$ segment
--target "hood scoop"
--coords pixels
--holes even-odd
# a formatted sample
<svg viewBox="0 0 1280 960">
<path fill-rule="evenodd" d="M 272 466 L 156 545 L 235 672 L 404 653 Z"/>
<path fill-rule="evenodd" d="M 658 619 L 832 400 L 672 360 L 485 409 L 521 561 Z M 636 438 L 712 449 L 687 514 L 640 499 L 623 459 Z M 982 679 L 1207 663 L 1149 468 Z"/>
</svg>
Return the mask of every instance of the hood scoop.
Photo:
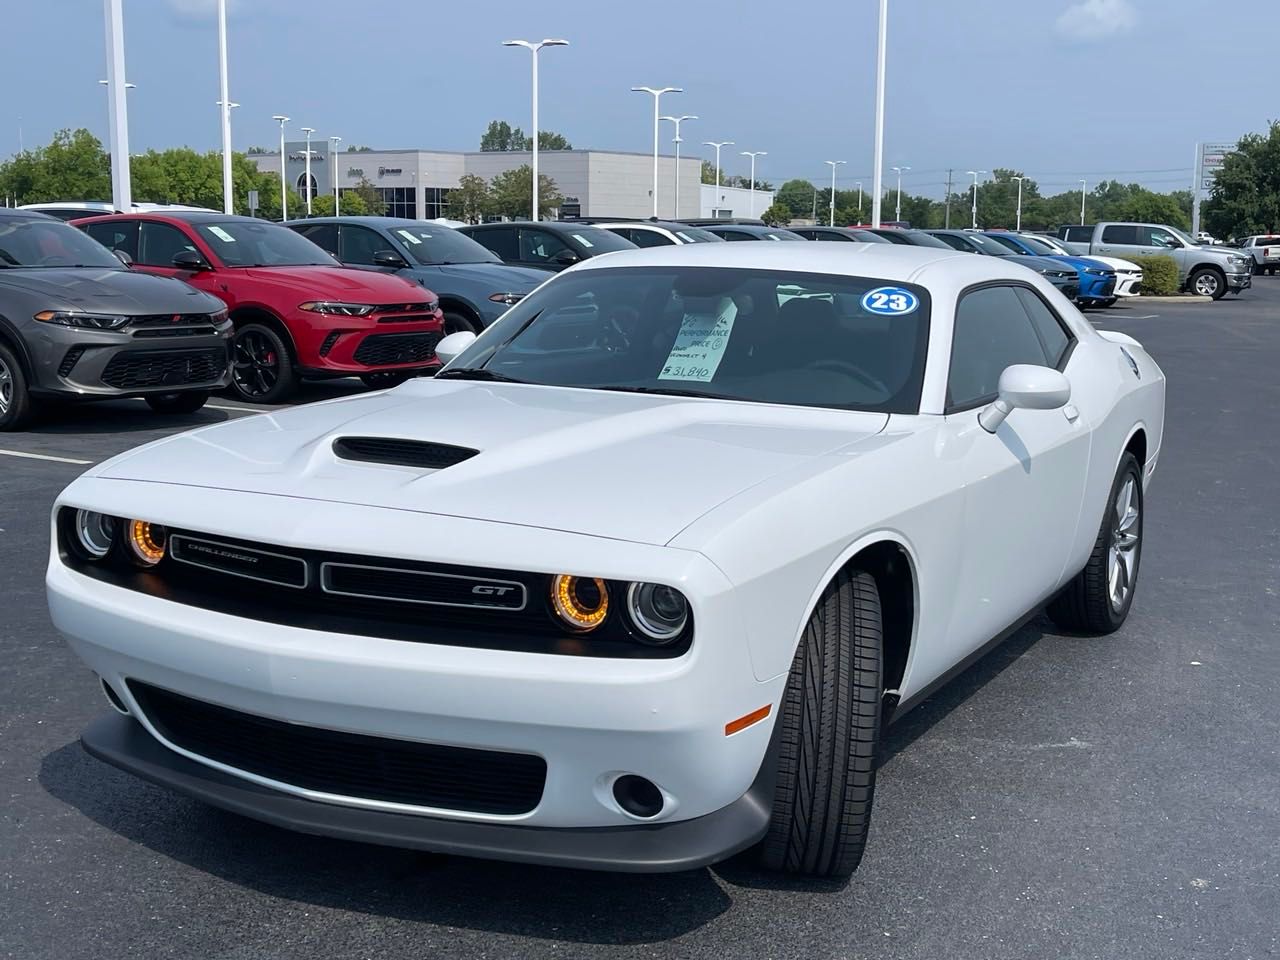
<svg viewBox="0 0 1280 960">
<path fill-rule="evenodd" d="M 479 450 L 459 446 L 387 437 L 340 437 L 333 441 L 332 448 L 335 455 L 344 460 L 436 470 L 443 469 L 457 464 L 477 455 Z"/>
</svg>

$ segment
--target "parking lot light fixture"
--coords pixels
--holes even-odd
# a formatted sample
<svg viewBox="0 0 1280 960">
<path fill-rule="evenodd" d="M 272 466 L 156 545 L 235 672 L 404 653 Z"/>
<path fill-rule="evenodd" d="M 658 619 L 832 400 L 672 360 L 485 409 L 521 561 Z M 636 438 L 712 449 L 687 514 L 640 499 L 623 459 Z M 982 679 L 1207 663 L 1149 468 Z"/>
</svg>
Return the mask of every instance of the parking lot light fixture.
<svg viewBox="0 0 1280 960">
<path fill-rule="evenodd" d="M 715 211 L 718 207 L 720 202 L 721 172 L 721 167 L 720 160 L 722 147 L 731 145 L 735 145 L 733 141 L 723 141 L 719 142 L 705 141 L 703 145 L 712 146 L 715 150 L 715 174 L 716 196 L 712 216 L 716 216 Z"/>
<path fill-rule="evenodd" d="M 856 186 L 858 193 L 858 213 L 859 221 L 861 224 L 863 211 L 863 185 L 862 181 L 856 181 Z"/>
<path fill-rule="evenodd" d="M 334 159 L 338 148 L 338 144 L 343 139 L 339 136 L 334 136 L 330 135 L 329 140 L 331 145 L 329 158 L 330 162 L 334 201 L 334 217 L 340 216 L 339 207 L 339 189 L 338 182 L 337 163 Z"/>
<path fill-rule="evenodd" d="M 749 196 L 750 216 L 755 218 L 755 204 L 754 200 L 755 188 L 755 170 L 757 157 L 767 155 L 767 151 L 742 151 L 741 155 L 749 157 L 751 162 L 750 167 L 750 189 Z"/>
<path fill-rule="evenodd" d="M 122 5 L 122 0 L 104 0 L 104 18 L 106 50 L 110 163 L 113 209 L 128 212 L 131 208 L 130 154 L 128 145 L 127 94 Z"/>
<path fill-rule="evenodd" d="M 823 161 L 831 167 L 831 187 L 829 207 L 829 226 L 834 226 L 835 203 L 836 179 L 836 170 L 837 166 L 847 163 L 843 160 L 828 160 Z"/>
<path fill-rule="evenodd" d="M 678 117 L 672 116 L 665 116 L 660 119 L 673 122 L 676 130 L 672 141 L 675 146 L 675 165 L 673 219 L 679 220 L 679 194 L 680 172 L 679 166 L 680 156 L 680 145 L 682 141 L 680 134 L 680 126 L 683 121 L 700 119 L 695 115 L 683 115 Z"/>
<path fill-rule="evenodd" d="M 530 219 L 535 222 L 539 220 L 539 129 L 538 106 L 539 97 L 538 88 L 538 53 L 541 48 L 549 46 L 565 46 L 570 43 L 566 39 L 545 38 L 541 41 L 515 40 L 504 41 L 502 45 L 523 47 L 531 51 L 532 66 L 531 157 L 532 202 Z"/>
<path fill-rule="evenodd" d="M 280 124 L 280 164 L 281 186 L 281 221 L 288 220 L 287 211 L 287 191 L 286 168 L 285 135 L 285 124 L 292 118 L 278 113 L 271 118 Z"/>
<path fill-rule="evenodd" d="M 891 168 L 897 174 L 897 194 L 895 210 L 895 221 L 901 222 L 902 175 L 903 172 L 912 170 L 910 166 L 895 166 Z"/>
<path fill-rule="evenodd" d="M 977 190 L 980 176 L 986 174 L 985 170 L 971 170 L 966 172 L 973 177 L 971 213 L 971 225 L 973 229 L 977 230 Z"/>
<path fill-rule="evenodd" d="M 874 145 L 873 189 L 872 204 L 872 221 L 875 228 L 881 227 L 881 218 L 883 191 L 883 144 L 888 5 L 888 0 L 880 0 L 878 26 Z"/>
<path fill-rule="evenodd" d="M 306 206 L 306 213 L 309 218 L 312 214 L 311 164 L 311 135 L 315 132 L 315 128 L 303 127 L 301 129 L 306 138 L 304 162 L 304 191 Z"/>
<path fill-rule="evenodd" d="M 1080 224 L 1085 225 L 1086 211 L 1085 206 L 1086 202 L 1087 186 L 1087 180 L 1081 178 L 1080 182 L 1081 186 L 1081 201 Z"/>
<path fill-rule="evenodd" d="M 222 182 L 224 197 L 224 213 L 229 215 L 234 212 L 234 204 L 231 145 L 231 110 L 235 105 L 230 101 L 229 90 L 227 44 L 227 0 L 217 0 L 218 39 L 220 92 L 220 120 L 222 151 Z"/>
<path fill-rule="evenodd" d="M 1010 178 L 1016 180 L 1018 184 L 1016 210 L 1016 231 L 1021 232 L 1022 201 L 1023 181 L 1027 178 L 1023 176 L 1014 176 Z"/>
<path fill-rule="evenodd" d="M 656 88 L 644 86 L 631 87 L 632 92 L 644 92 L 652 95 L 654 104 L 653 125 L 653 143 L 652 216 L 656 220 L 658 216 L 658 199 L 659 195 L 658 184 L 659 154 L 660 98 L 665 93 L 683 92 L 683 88 L 673 87 Z"/>
</svg>

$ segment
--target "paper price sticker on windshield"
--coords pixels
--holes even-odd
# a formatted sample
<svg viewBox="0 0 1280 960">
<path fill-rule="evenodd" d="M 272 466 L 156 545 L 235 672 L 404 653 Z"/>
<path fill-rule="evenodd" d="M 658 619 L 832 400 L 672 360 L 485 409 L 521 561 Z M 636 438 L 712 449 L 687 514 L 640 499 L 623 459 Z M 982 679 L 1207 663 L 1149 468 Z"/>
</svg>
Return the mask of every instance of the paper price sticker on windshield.
<svg viewBox="0 0 1280 960">
<path fill-rule="evenodd" d="M 729 341 L 737 308 L 733 301 L 726 298 L 719 310 L 686 314 L 671 350 L 657 379 L 708 382 L 714 377 Z"/>
<path fill-rule="evenodd" d="M 210 225 L 208 230 L 224 242 L 235 242 L 235 237 L 222 228 L 216 225 Z"/>
<path fill-rule="evenodd" d="M 879 315 L 900 316 L 915 312 L 919 306 L 919 298 L 910 291 L 903 288 L 885 286 L 874 289 L 865 294 L 860 302 L 863 310 Z"/>
</svg>

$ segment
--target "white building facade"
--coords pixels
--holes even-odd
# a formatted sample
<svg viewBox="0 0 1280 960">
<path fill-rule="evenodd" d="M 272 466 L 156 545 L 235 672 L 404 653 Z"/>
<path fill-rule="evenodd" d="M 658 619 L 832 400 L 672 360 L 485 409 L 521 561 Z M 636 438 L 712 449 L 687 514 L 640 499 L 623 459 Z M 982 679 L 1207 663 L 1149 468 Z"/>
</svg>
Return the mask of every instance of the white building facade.
<svg viewBox="0 0 1280 960">
<path fill-rule="evenodd" d="M 759 218 L 773 203 L 775 194 L 771 191 L 757 190 L 753 191 L 746 188 L 722 186 L 718 188 L 713 184 L 700 184 L 700 218 Z"/>
</svg>

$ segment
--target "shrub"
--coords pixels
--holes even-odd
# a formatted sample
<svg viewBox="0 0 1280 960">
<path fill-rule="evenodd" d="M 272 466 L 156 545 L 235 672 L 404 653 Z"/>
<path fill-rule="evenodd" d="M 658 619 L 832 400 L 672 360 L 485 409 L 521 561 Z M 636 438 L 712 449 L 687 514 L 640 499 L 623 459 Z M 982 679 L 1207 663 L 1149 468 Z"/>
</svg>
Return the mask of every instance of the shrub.
<svg viewBox="0 0 1280 960">
<path fill-rule="evenodd" d="M 1176 294 L 1180 290 L 1178 264 L 1172 257 L 1161 255 L 1153 256 L 1134 256 L 1124 258 L 1143 269 L 1142 290 L 1144 294 L 1156 296 L 1167 296 Z"/>
<path fill-rule="evenodd" d="M 789 224 L 792 218 L 791 208 L 779 202 L 775 202 L 761 215 L 761 219 L 768 225 L 772 227 L 784 227 Z"/>
</svg>

